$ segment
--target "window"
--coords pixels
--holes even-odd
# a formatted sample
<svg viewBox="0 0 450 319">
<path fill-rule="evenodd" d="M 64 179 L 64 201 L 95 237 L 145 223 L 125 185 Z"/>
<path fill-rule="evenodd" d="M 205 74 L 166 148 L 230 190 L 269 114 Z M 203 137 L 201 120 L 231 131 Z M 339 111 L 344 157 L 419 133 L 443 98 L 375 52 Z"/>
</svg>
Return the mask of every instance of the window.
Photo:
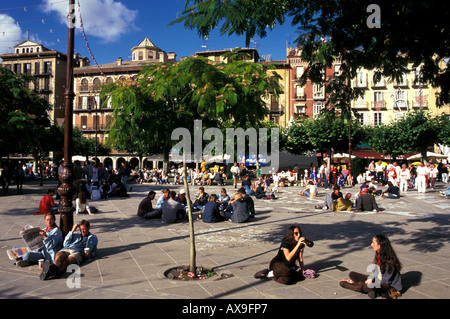
<svg viewBox="0 0 450 319">
<path fill-rule="evenodd" d="M 82 79 L 81 81 L 80 88 L 80 92 L 87 92 L 89 90 L 89 86 L 88 81 L 87 79 Z"/>
<path fill-rule="evenodd" d="M 13 72 L 16 74 L 20 74 L 21 72 L 21 64 L 14 64 L 14 68 Z"/>
<path fill-rule="evenodd" d="M 297 66 L 296 69 L 296 77 L 299 78 L 303 75 L 304 69 L 304 67 L 302 66 Z"/>
<path fill-rule="evenodd" d="M 365 72 L 359 72 L 357 73 L 356 86 L 359 87 L 367 87 L 367 77 Z"/>
<path fill-rule="evenodd" d="M 364 125 L 365 113 L 358 113 L 359 120 L 361 125 Z"/>
<path fill-rule="evenodd" d="M 304 96 L 304 88 L 298 85 L 296 87 L 296 98 L 303 98 Z"/>
<path fill-rule="evenodd" d="M 143 52 L 141 51 L 139 52 L 138 53 L 138 60 L 143 60 Z"/>
<path fill-rule="evenodd" d="M 34 73 L 35 75 L 39 75 L 40 73 L 40 64 L 39 62 L 35 62 L 35 68 Z"/>
<path fill-rule="evenodd" d="M 317 102 L 313 104 L 313 118 L 317 118 L 321 112 L 325 107 L 325 103 L 321 102 Z"/>
<path fill-rule="evenodd" d="M 374 115 L 374 125 L 381 125 L 383 123 L 382 114 L 381 112 L 375 112 Z"/>
<path fill-rule="evenodd" d="M 87 116 L 81 116 L 81 127 L 82 129 L 86 129 L 87 127 Z"/>
<path fill-rule="evenodd" d="M 24 66 L 24 73 L 27 74 L 31 74 L 31 63 L 25 63 Z"/>
<path fill-rule="evenodd" d="M 44 62 L 44 74 L 52 74 L 52 62 Z"/>
<path fill-rule="evenodd" d="M 295 105 L 295 113 L 298 114 L 305 114 L 306 112 L 306 106 L 304 105 L 299 104 L 301 105 Z"/>
<path fill-rule="evenodd" d="M 341 75 L 340 65 L 335 65 L 334 68 L 334 76 L 338 76 Z"/>
<path fill-rule="evenodd" d="M 99 78 L 95 78 L 93 82 L 93 90 L 96 91 L 100 89 L 101 84 L 101 80 Z"/>
<path fill-rule="evenodd" d="M 313 98 L 316 99 L 323 99 L 324 97 L 324 86 L 319 84 L 315 84 L 314 86 L 313 84 Z"/>
</svg>

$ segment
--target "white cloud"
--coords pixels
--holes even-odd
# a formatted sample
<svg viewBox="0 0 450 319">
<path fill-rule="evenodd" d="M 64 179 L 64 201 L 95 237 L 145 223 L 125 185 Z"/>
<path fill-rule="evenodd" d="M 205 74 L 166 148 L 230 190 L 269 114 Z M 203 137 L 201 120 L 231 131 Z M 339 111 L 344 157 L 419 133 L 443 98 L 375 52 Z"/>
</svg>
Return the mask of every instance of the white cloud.
<svg viewBox="0 0 450 319">
<path fill-rule="evenodd" d="M 15 45 L 21 42 L 22 36 L 22 31 L 20 27 L 13 18 L 8 15 L 4 14 L 0 14 L 0 23 L 1 27 L 0 36 L 0 54 L 9 53 L 13 53 Z"/>
<path fill-rule="evenodd" d="M 138 14 L 137 10 L 130 10 L 122 2 L 111 0 L 79 0 L 80 4 L 81 17 L 85 31 L 88 36 L 93 36 L 102 39 L 106 42 L 113 42 L 123 35 L 132 30 L 136 29 L 134 22 Z M 45 4 L 45 12 L 55 11 L 58 15 L 62 23 L 67 24 L 68 6 L 66 3 L 57 2 L 52 4 L 53 0 L 44 0 Z M 78 6 L 76 1 L 76 13 L 78 17 Z M 79 22 L 77 21 L 75 26 L 79 27 Z"/>
</svg>

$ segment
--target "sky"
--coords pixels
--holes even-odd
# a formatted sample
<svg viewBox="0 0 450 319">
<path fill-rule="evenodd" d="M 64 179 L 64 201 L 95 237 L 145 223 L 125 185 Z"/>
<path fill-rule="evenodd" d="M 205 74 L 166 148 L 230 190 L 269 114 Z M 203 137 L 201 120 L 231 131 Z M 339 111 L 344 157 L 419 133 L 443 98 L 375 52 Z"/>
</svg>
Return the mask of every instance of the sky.
<svg viewBox="0 0 450 319">
<path fill-rule="evenodd" d="M 154 44 L 165 52 L 175 52 L 178 59 L 195 54 L 195 52 L 210 50 L 219 50 L 240 47 L 245 47 L 245 37 L 221 35 L 216 29 L 207 40 L 200 38 L 196 30 L 185 29 L 183 23 L 167 26 L 184 10 L 185 0 L 75 0 L 77 18 L 81 16 L 82 25 L 85 32 L 84 37 L 79 19 L 77 19 L 75 35 L 75 52 L 90 59 L 93 66 L 95 61 L 99 64 L 112 63 L 120 56 L 125 60 L 131 60 L 131 48 L 137 45 L 147 36 Z M 67 24 L 68 0 L 0 0 L 0 54 L 14 52 L 15 45 L 28 39 L 40 43 L 49 49 L 56 50 L 66 54 L 68 33 Z M 268 32 L 268 36 L 264 38 L 255 38 L 248 47 L 258 49 L 259 55 L 271 55 L 272 60 L 286 60 L 286 47 L 292 46 L 296 36 L 295 28 L 288 22 Z"/>
</svg>

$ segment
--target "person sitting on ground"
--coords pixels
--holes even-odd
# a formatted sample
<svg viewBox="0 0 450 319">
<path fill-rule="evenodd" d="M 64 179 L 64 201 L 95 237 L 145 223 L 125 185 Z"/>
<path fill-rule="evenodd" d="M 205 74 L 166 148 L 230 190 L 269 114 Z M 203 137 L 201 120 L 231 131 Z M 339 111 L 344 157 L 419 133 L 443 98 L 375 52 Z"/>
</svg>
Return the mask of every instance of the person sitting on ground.
<svg viewBox="0 0 450 319">
<path fill-rule="evenodd" d="M 445 191 L 441 191 L 440 193 L 441 195 L 447 197 L 445 198 L 449 198 L 450 196 L 450 186 L 448 186 Z"/>
<path fill-rule="evenodd" d="M 186 193 L 184 189 L 182 189 L 178 192 L 180 193 L 176 196 L 175 200 L 185 205 L 186 207 L 187 203 Z"/>
<path fill-rule="evenodd" d="M 47 213 L 45 216 L 45 223 L 47 227 L 38 233 L 43 237 L 43 242 L 44 246 L 37 250 L 31 252 L 27 252 L 21 257 L 17 258 L 15 262 L 17 266 L 22 267 L 29 266 L 27 265 L 37 264 L 40 259 L 48 260 L 53 261 L 57 252 L 62 248 L 63 244 L 63 238 L 62 231 L 58 227 L 55 222 L 55 216 L 51 213 Z"/>
<path fill-rule="evenodd" d="M 53 263 L 47 259 L 44 263 L 42 272 L 40 276 L 40 280 L 46 280 L 55 277 L 57 277 L 66 272 L 68 265 L 75 264 L 81 265 L 85 261 L 96 257 L 97 251 L 98 239 L 96 235 L 90 233 L 90 222 L 86 220 L 82 220 L 79 224 L 74 224 L 71 231 L 66 236 L 61 250 L 56 253 Z M 79 227 L 80 233 L 74 233 Z M 87 251 L 84 249 L 86 248 L 90 249 Z"/>
<path fill-rule="evenodd" d="M 99 200 L 102 198 L 101 192 L 100 191 L 99 184 L 98 182 L 94 182 L 93 185 L 90 196 L 90 199 L 94 201 Z"/>
<path fill-rule="evenodd" d="M 303 252 L 305 245 L 305 239 L 303 236 L 299 226 L 290 226 L 286 232 L 284 238 L 283 238 L 277 254 L 271 261 L 268 269 L 257 272 L 254 277 L 261 279 L 269 279 L 273 277 L 274 281 L 282 284 L 289 285 L 305 279 L 303 273 L 304 269 Z M 295 266 L 297 261 L 298 261 L 299 266 Z"/>
<path fill-rule="evenodd" d="M 322 206 L 318 205 L 314 207 L 317 209 L 321 209 L 325 210 L 332 209 L 333 202 L 337 200 L 338 198 L 342 198 L 343 196 L 341 192 L 340 191 L 340 187 L 336 185 L 336 186 L 333 187 L 333 192 L 330 194 L 325 194 L 324 205 Z"/>
<path fill-rule="evenodd" d="M 121 180 L 118 180 L 115 187 L 113 187 L 108 195 L 110 197 L 129 197 L 129 194 L 127 193 L 127 189 L 125 185 L 123 184 Z"/>
<path fill-rule="evenodd" d="M 226 218 L 220 214 L 219 205 L 216 200 L 217 200 L 217 195 L 212 193 L 209 197 L 208 201 L 206 204 L 202 214 L 201 213 L 201 218 L 204 222 L 209 223 L 213 223 L 220 222 L 226 220 Z"/>
<path fill-rule="evenodd" d="M 304 189 L 300 195 L 308 197 L 316 197 L 317 195 L 317 187 L 311 179 L 307 184 Z"/>
<path fill-rule="evenodd" d="M 197 209 L 202 210 L 204 209 L 204 204 L 205 206 L 208 201 L 209 195 L 204 191 L 204 187 L 200 187 L 199 190 L 199 195 L 196 199 L 193 204 L 193 207 Z"/>
<path fill-rule="evenodd" d="M 234 223 L 241 223 L 246 222 L 248 221 L 250 217 L 247 204 L 242 198 L 242 194 L 240 193 L 236 193 L 232 199 L 231 199 L 227 208 L 225 209 L 224 214 L 225 217 L 230 220 Z"/>
<path fill-rule="evenodd" d="M 94 215 L 89 206 L 87 197 L 85 192 L 79 192 L 78 196 L 76 200 L 76 208 L 74 212 L 74 216 L 78 216 L 79 213 L 83 213 L 86 212 L 90 215 Z"/>
<path fill-rule="evenodd" d="M 401 296 L 402 285 L 401 276 L 401 272 L 402 266 L 387 236 L 379 234 L 372 238 L 372 242 L 371 246 L 375 253 L 373 264 L 375 266 L 374 273 L 369 276 L 367 275 L 358 273 L 353 271 L 349 273 L 349 279 L 339 281 L 341 287 L 362 293 L 366 293 L 372 300 L 378 296 L 382 296 L 386 298 L 396 299 Z"/>
<path fill-rule="evenodd" d="M 161 211 L 156 209 L 153 209 L 152 201 L 155 197 L 156 193 L 155 191 L 150 191 L 147 195 L 140 203 L 138 207 L 137 215 L 146 219 L 160 218 L 161 216 Z"/>
<path fill-rule="evenodd" d="M 332 210 L 335 211 L 351 211 L 352 207 L 353 207 L 353 203 L 350 199 L 352 195 L 351 193 L 347 193 L 344 198 L 341 197 L 334 201 L 333 200 Z"/>
<path fill-rule="evenodd" d="M 49 189 L 48 188 L 46 196 L 45 194 L 40 201 L 38 213 L 32 214 L 35 215 L 45 215 L 50 212 L 56 214 L 60 206 L 55 204 L 53 197 L 55 194 L 53 189 Z"/>
<path fill-rule="evenodd" d="M 224 188 L 221 189 L 221 193 L 218 197 L 217 203 L 219 204 L 219 211 L 223 211 L 228 205 L 229 199 L 230 201 L 230 197 L 227 193 L 226 189 Z"/>
<path fill-rule="evenodd" d="M 392 185 L 394 184 L 390 181 L 388 181 L 388 187 L 381 195 L 382 197 L 386 197 L 396 199 L 400 198 L 400 192 L 399 187 Z"/>
<path fill-rule="evenodd" d="M 377 204 L 374 196 L 370 194 L 368 194 L 368 189 L 364 187 L 361 191 L 357 201 L 356 210 L 355 209 L 356 212 L 361 211 L 372 211 L 374 210 L 378 212 L 376 213 L 382 213 Z"/>
<path fill-rule="evenodd" d="M 255 193 L 255 198 L 260 199 L 266 196 L 265 193 L 265 192 L 262 186 L 262 183 L 258 183 L 256 186 L 254 193 Z"/>
<path fill-rule="evenodd" d="M 179 202 L 175 200 L 176 195 L 176 191 L 170 191 L 169 194 L 169 199 L 163 202 L 161 206 L 162 210 L 162 212 L 161 219 L 162 223 L 173 223 L 178 219 L 185 219 L 186 215 L 185 210 L 186 206 Z M 179 212 L 183 212 L 185 214 L 183 214 Z"/>
<path fill-rule="evenodd" d="M 158 199 L 155 209 L 161 212 L 162 214 L 162 206 L 163 202 L 167 201 L 169 198 L 169 196 L 170 190 L 166 188 L 162 190 L 163 194 Z"/>
<path fill-rule="evenodd" d="M 247 194 L 244 188 L 240 188 L 239 190 L 238 188 L 238 193 L 240 193 L 244 202 L 246 202 L 247 206 L 247 208 L 250 218 L 254 218 L 255 216 L 255 208 L 253 199 Z"/>
</svg>

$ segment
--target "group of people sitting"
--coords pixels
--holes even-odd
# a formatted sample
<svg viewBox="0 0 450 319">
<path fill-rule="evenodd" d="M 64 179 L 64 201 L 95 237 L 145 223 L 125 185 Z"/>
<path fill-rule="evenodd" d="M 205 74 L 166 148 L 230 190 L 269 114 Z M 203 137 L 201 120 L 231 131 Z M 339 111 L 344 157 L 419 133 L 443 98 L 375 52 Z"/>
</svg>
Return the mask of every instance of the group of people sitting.
<svg viewBox="0 0 450 319">
<path fill-rule="evenodd" d="M 69 265 L 74 264 L 80 265 L 84 262 L 96 257 L 98 240 L 97 236 L 90 232 L 90 222 L 87 220 L 83 220 L 78 224 L 74 224 L 70 232 L 63 239 L 63 234 L 60 228 L 56 224 L 55 219 L 55 215 L 50 212 L 45 215 L 45 220 L 46 228 L 40 231 L 39 234 L 43 240 L 43 247 L 34 251 L 27 252 L 21 257 L 15 259 L 13 263 L 19 267 L 26 267 L 34 264 L 38 264 L 39 260 L 43 260 L 42 272 L 40 276 L 40 280 L 45 280 L 58 277 L 65 273 Z"/>
<path fill-rule="evenodd" d="M 335 185 L 331 194 L 325 194 L 324 205 L 318 205 L 314 208 L 318 209 L 338 211 L 351 211 L 354 207 L 356 211 L 375 211 L 382 214 L 382 211 L 379 207 L 376 201 L 376 196 L 379 196 L 383 198 L 389 198 L 396 199 L 400 198 L 400 192 L 399 187 L 395 186 L 389 180 L 387 189 L 383 191 L 377 188 L 377 184 L 373 178 L 370 182 L 368 181 L 362 184 L 359 192 L 355 196 L 355 204 L 350 199 L 353 195 L 347 192 L 344 197 L 339 186 Z M 308 196 L 312 196 L 309 194 L 309 188 L 314 189 L 310 191 L 312 194 L 317 188 L 312 188 L 316 185 L 312 184 L 307 185 L 301 195 Z"/>
<path fill-rule="evenodd" d="M 198 196 L 191 204 L 191 209 L 199 211 L 199 215 L 198 220 L 209 223 L 219 222 L 229 220 L 235 223 L 247 222 L 251 218 L 255 216 L 254 202 L 250 196 L 246 194 L 245 189 L 241 187 L 231 198 L 223 187 L 219 195 L 215 194 L 210 195 L 205 192 L 204 187 L 200 187 Z M 163 223 L 173 223 L 177 221 L 182 221 L 187 219 L 188 203 L 184 188 L 177 194 L 174 190 L 164 189 L 162 194 L 157 201 L 155 209 L 152 202 L 155 198 L 156 192 L 150 191 L 138 206 L 137 215 L 143 218 L 150 219 L 160 218 Z"/>
</svg>

